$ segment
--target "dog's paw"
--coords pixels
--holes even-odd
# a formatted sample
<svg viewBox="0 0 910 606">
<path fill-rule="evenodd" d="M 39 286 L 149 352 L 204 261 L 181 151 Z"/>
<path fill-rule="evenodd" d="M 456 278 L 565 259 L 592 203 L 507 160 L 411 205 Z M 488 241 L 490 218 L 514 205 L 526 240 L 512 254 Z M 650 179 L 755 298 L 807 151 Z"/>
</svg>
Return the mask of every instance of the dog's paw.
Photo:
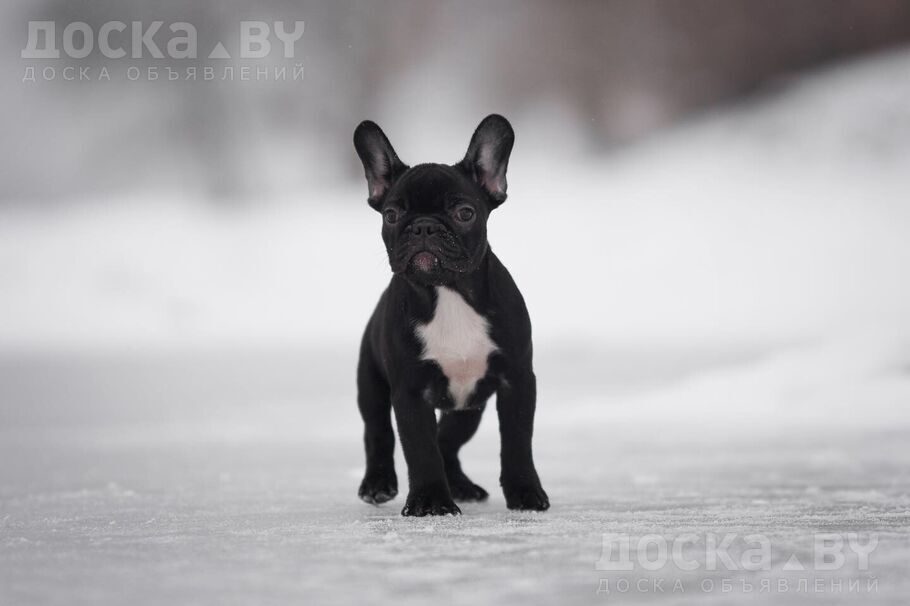
<svg viewBox="0 0 910 606">
<path fill-rule="evenodd" d="M 548 496 L 539 483 L 538 484 L 522 485 L 504 485 L 503 490 L 508 509 L 517 510 L 544 511 L 550 507 Z"/>
<path fill-rule="evenodd" d="M 376 473 L 368 473 L 364 478 L 359 488 L 358 495 L 363 501 L 370 504 L 377 505 L 384 503 L 393 499 L 398 494 L 397 481 L 397 477 L 393 469 L 392 471 Z"/>
<path fill-rule="evenodd" d="M 463 473 L 459 473 L 448 476 L 449 487 L 454 500 L 462 502 L 478 502 L 487 500 L 489 496 L 488 492 L 483 488 L 475 484 Z"/>
<path fill-rule="evenodd" d="M 454 502 L 448 491 L 443 488 L 433 488 L 429 489 L 419 489 L 410 491 L 405 505 L 401 512 L 403 516 L 413 516 L 420 517 L 430 515 L 460 515 L 461 511 Z"/>
</svg>

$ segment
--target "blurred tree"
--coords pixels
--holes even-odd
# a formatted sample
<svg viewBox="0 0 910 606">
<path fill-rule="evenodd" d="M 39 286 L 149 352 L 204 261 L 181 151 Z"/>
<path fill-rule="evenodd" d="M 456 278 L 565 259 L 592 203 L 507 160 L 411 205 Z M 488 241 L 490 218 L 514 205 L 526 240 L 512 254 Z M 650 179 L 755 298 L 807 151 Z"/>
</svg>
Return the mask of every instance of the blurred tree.
<svg viewBox="0 0 910 606">
<path fill-rule="evenodd" d="M 490 106 L 515 114 L 553 102 L 581 126 L 595 148 L 625 143 L 704 108 L 752 93 L 795 72 L 851 55 L 910 42 L 910 2 L 899 0 L 555 0 L 437 3 L 413 0 L 366 1 L 208 0 L 192 3 L 170 0 L 150 4 L 134 0 L 75 2 L 68 0 L 11 0 L 0 9 L 7 27 L 15 26 L 0 64 L 9 77 L 21 79 L 24 64 L 17 51 L 25 46 L 28 20 L 85 21 L 97 29 L 106 20 L 189 21 L 199 29 L 200 65 L 216 40 L 237 46 L 240 20 L 304 20 L 308 24 L 300 46 L 306 71 L 305 82 L 129 82 L 124 78 L 111 82 L 21 84 L 5 96 L 2 114 L 8 141 L 17 141 L 20 153 L 7 153 L 7 176 L 0 200 L 48 198 L 117 191 L 177 188 L 217 199 L 268 195 L 272 191 L 300 190 L 315 181 L 359 175 L 360 168 L 350 150 L 350 132 L 361 118 L 383 114 L 409 115 L 418 110 L 481 112 Z M 146 59 L 129 63 L 164 68 L 169 61 Z M 98 69 L 106 60 L 97 53 L 85 60 Z"/>
</svg>

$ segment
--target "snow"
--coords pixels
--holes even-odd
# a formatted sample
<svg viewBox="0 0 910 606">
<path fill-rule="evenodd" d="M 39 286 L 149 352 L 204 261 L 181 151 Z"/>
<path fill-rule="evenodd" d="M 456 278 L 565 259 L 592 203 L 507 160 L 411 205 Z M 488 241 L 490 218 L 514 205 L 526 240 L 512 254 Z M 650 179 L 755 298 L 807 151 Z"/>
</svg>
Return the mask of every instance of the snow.
<svg viewBox="0 0 910 606">
<path fill-rule="evenodd" d="M 515 117 L 518 137 L 510 168 L 510 198 L 490 219 L 491 243 L 523 289 L 540 339 L 640 344 L 776 342 L 825 338 L 872 331 L 907 336 L 910 289 L 904 277 L 910 264 L 910 206 L 905 203 L 910 152 L 907 68 L 910 58 L 905 51 L 805 78 L 777 96 L 708 115 L 622 152 L 599 156 L 571 147 L 551 158 L 545 117 Z M 362 323 L 387 279 L 387 264 L 378 234 L 381 219 L 365 205 L 366 183 L 322 184 L 269 201 L 254 200 L 226 211 L 170 192 L 148 191 L 108 201 L 74 201 L 57 210 L 5 210 L 0 226 L 0 342 L 23 347 L 113 347 L 255 342 L 305 344 L 357 342 Z M 398 153 L 408 162 L 458 159 L 467 145 L 468 133 L 462 139 L 433 139 L 432 153 L 419 154 L 401 144 Z M 543 221 L 555 228 L 541 233 Z"/>
<path fill-rule="evenodd" d="M 903 603 L 910 587 L 906 566 L 910 551 L 910 282 L 910 206 L 906 205 L 910 54 L 897 52 L 801 79 L 780 94 L 704 117 L 625 151 L 597 157 L 572 150 L 555 158 L 531 151 L 548 147 L 532 129 L 519 129 L 507 202 L 490 223 L 493 245 L 521 284 L 534 320 L 539 397 L 535 459 L 554 507 L 544 514 L 508 512 L 498 489 L 498 436 L 492 410 L 464 452 L 464 470 L 492 494 L 489 503 L 462 505 L 462 518 L 406 519 L 399 516 L 404 492 L 386 506 L 370 507 L 355 498 L 363 463 L 353 381 L 357 337 L 388 275 L 375 216 L 366 206 L 364 184 L 312 189 L 301 197 L 220 210 L 162 192 L 113 201 L 79 201 L 54 210 L 5 207 L 0 214 L 0 604 L 325 603 L 583 604 L 622 600 L 681 604 L 705 600 L 765 603 Z M 723 532 L 766 535 L 774 564 L 769 571 L 597 570 L 605 533 L 673 537 Z M 816 532 L 877 534 L 868 572 L 851 559 L 838 572 L 783 570 L 791 556 L 808 565 Z M 874 576 L 876 591 L 758 592 L 761 582 L 865 581 Z M 664 581 L 664 591 L 597 594 L 601 581 L 623 578 Z M 753 583 L 754 593 L 721 593 L 722 581 Z M 438 152 L 452 158 L 468 143 L 444 140 Z M 544 238 L 541 223 L 562 227 Z M 571 220 L 553 210 L 574 208 Z"/>
<path fill-rule="evenodd" d="M 102 420 L 91 430 L 49 432 L 21 428 L 1 441 L 0 602 L 13 604 L 182 603 L 453 603 L 594 603 L 608 598 L 595 594 L 601 578 L 663 578 L 668 590 L 677 578 L 687 586 L 685 595 L 643 593 L 636 598 L 684 603 L 700 598 L 702 580 L 720 579 L 775 580 L 823 577 L 780 570 L 791 554 L 809 563 L 814 532 L 877 532 L 879 544 L 871 559 L 871 573 L 880 580 L 877 592 L 852 595 L 825 592 L 822 601 L 899 602 L 910 588 L 905 562 L 910 553 L 910 479 L 906 432 L 842 433 L 818 438 L 731 440 L 720 434 L 688 437 L 662 431 L 645 440 L 607 424 L 558 427 L 545 422 L 537 430 L 537 461 L 554 507 L 544 514 L 508 512 L 498 490 L 486 504 L 463 504 L 464 515 L 456 519 L 406 519 L 398 515 L 403 499 L 375 508 L 355 499 L 362 459 L 352 401 L 326 394 L 324 406 L 339 405 L 330 411 L 316 410 L 312 399 L 303 404 L 318 423 L 301 414 L 285 436 L 177 434 L 149 419 L 142 435 L 120 436 L 123 423 L 107 426 Z M 705 570 L 616 573 L 595 570 L 605 533 L 703 536 L 707 533 L 765 534 L 773 545 L 772 571 L 712 573 Z M 466 448 L 464 465 L 475 481 L 493 490 L 498 472 L 494 416 L 488 416 L 477 439 Z M 806 596 L 794 593 L 747 597 L 763 603 L 797 603 Z M 834 578 L 866 579 L 853 563 Z M 171 385 L 193 378 L 189 369 L 181 376 L 160 376 Z"/>
</svg>

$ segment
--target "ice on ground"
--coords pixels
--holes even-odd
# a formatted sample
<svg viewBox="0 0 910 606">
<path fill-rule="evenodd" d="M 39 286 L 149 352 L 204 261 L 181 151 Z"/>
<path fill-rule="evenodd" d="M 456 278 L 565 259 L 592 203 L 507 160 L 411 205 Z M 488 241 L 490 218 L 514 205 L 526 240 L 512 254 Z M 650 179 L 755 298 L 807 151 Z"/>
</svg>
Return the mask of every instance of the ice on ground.
<svg viewBox="0 0 910 606">
<path fill-rule="evenodd" d="M 795 590 L 800 582 L 822 582 L 821 603 L 902 603 L 910 586 L 905 567 L 910 551 L 910 473 L 906 431 L 833 432 L 729 437 L 715 427 L 700 434 L 656 430 L 650 435 L 607 423 L 538 424 L 536 461 L 554 506 L 544 514 L 508 512 L 496 486 L 498 473 L 495 414 L 488 414 L 478 436 L 463 452 L 464 469 L 493 495 L 487 504 L 465 504 L 460 519 L 405 519 L 399 515 L 404 495 L 381 507 L 368 506 L 355 498 L 362 467 L 359 430 L 352 398 L 308 393 L 291 429 L 269 435 L 218 433 L 222 416 L 256 418 L 253 412 L 208 404 L 216 432 L 193 431 L 201 420 L 187 419 L 188 433 L 174 432 L 153 407 L 143 412 L 145 420 L 98 421 L 69 431 L 33 425 L 4 430 L 0 443 L 0 602 L 5 604 L 316 603 L 586 604 L 619 599 L 618 583 L 632 581 L 634 589 L 621 599 L 685 604 L 713 599 L 776 604 L 803 603 L 809 595 Z M 637 565 L 632 572 L 599 570 L 605 534 L 640 538 L 658 534 L 672 544 L 678 537 L 695 536 L 697 542 L 686 547 L 685 560 L 700 563 L 695 571 L 670 566 L 654 571 Z M 815 571 L 813 545 L 819 533 L 854 533 L 863 541 L 878 540 L 867 571 L 853 555 L 836 571 Z M 768 539 L 770 570 L 708 570 L 708 536 L 736 536 L 730 555 L 739 563 L 757 533 Z M 173 394 L 180 383 L 192 382 L 192 372 L 172 369 L 146 378 L 165 381 Z M 550 396 L 540 402 L 543 410 L 576 405 Z M 784 568 L 795 556 L 807 571 Z M 775 586 L 772 593 L 757 592 L 764 580 Z M 88 381 L 105 368 L 83 369 Z M 615 593 L 597 594 L 606 579 Z M 693 403 L 680 388 L 679 406 Z M 399 456 L 398 469 L 404 490 L 404 467 Z M 756 590 L 743 594 L 743 581 Z M 722 591 L 725 582 L 737 589 Z"/>
</svg>

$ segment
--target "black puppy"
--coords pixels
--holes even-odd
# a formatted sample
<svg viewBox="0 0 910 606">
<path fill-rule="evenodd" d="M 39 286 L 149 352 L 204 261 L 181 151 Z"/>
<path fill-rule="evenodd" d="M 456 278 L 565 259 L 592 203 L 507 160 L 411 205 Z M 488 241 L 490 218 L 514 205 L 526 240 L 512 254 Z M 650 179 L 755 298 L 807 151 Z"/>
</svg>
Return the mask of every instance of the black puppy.
<svg viewBox="0 0 910 606">
<path fill-rule="evenodd" d="M 461 469 L 457 452 L 476 432 L 487 399 L 496 392 L 501 439 L 501 484 L 509 509 L 546 510 L 550 505 L 532 461 L 532 435 L 536 388 L 532 364 L 531 326 L 525 303 L 511 276 L 488 246 L 486 227 L 489 213 L 506 199 L 506 170 L 515 135 L 506 118 L 493 114 L 482 121 L 474 133 L 464 160 L 454 165 L 424 164 L 410 168 L 401 162 L 381 129 L 374 122 L 361 122 L 354 134 L 354 145 L 366 171 L 370 206 L 383 214 L 382 233 L 393 275 L 367 326 L 362 341 L 357 375 L 359 408 L 365 424 L 366 472 L 358 493 L 365 502 L 376 504 L 388 501 L 398 493 L 393 458 L 394 440 L 390 411 L 393 407 L 409 474 L 409 493 L 402 514 L 406 516 L 461 514 L 454 500 L 479 501 L 489 497 L 484 489 L 474 484 Z M 434 408 L 443 410 L 438 426 Z"/>
</svg>

